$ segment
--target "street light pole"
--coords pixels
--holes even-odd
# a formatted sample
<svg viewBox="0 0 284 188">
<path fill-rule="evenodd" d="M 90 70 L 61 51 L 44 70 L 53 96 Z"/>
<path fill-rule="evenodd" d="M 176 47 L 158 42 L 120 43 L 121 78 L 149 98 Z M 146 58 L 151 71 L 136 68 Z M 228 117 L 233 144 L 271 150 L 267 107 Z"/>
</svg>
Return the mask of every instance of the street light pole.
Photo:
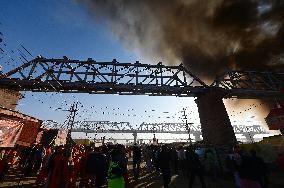
<svg viewBox="0 0 284 188">
<path fill-rule="evenodd" d="M 186 112 L 185 114 L 186 110 L 184 107 L 182 113 L 183 111 L 183 116 L 182 114 L 183 118 L 184 120 L 185 118 L 186 124 L 186 129 L 188 133 L 189 138 L 188 138 L 191 146 L 192 144 L 192 142 L 190 132 L 190 128 L 188 124 L 187 117 Z"/>
</svg>

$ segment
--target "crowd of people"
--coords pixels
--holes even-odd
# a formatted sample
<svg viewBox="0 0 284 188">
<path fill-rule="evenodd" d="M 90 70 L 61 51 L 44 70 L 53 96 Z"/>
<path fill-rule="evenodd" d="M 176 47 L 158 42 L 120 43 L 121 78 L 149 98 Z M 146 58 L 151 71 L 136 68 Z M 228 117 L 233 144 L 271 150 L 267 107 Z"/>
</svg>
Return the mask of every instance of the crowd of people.
<svg viewBox="0 0 284 188">
<path fill-rule="evenodd" d="M 8 149 L 0 151 L 0 179 L 3 179 L 9 168 L 17 168 L 21 170 L 24 176 L 36 176 L 36 185 L 49 188 L 66 187 L 66 188 L 79 187 L 93 187 L 98 188 L 106 186 L 109 188 L 129 188 L 130 176 L 133 176 L 133 181 L 137 181 L 141 178 L 142 166 L 145 173 L 155 173 L 160 174 L 165 188 L 169 187 L 171 178 L 175 173 L 188 178 L 188 187 L 192 187 L 197 176 L 202 187 L 206 187 L 205 175 L 209 181 L 218 181 L 223 171 L 228 171 L 234 178 L 235 186 L 241 188 L 264 188 L 268 186 L 268 168 L 261 158 L 257 155 L 255 150 L 252 150 L 248 153 L 239 147 L 235 147 L 234 152 L 221 158 L 213 148 L 206 148 L 201 154 L 198 149 L 191 146 L 153 145 L 147 145 L 139 146 L 136 144 L 130 147 L 118 144 L 116 145 L 103 145 L 99 147 L 78 145 L 72 145 L 71 153 L 64 146 L 50 147 L 45 147 L 38 145 L 24 148 Z M 280 154 L 276 161 L 280 168 L 284 169 L 284 157 Z"/>
</svg>

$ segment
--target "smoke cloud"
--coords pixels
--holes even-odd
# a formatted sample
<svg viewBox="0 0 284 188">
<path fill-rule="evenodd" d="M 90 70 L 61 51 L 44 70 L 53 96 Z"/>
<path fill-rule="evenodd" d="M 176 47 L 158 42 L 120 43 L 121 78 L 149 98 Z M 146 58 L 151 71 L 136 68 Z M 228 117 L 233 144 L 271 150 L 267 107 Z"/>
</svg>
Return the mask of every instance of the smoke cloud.
<svg viewBox="0 0 284 188">
<path fill-rule="evenodd" d="M 79 3 L 83 3 L 94 17 L 99 21 L 106 20 L 115 36 L 116 36 L 124 43 L 127 48 L 137 50 L 144 56 L 162 60 L 168 64 L 182 63 L 199 77 L 212 80 L 217 75 L 231 69 L 262 70 L 283 70 L 284 60 L 284 25 L 284 1 L 280 0 L 235 0 L 231 1 L 225 0 L 144 0 L 140 1 L 122 0 L 83 0 Z"/>
</svg>

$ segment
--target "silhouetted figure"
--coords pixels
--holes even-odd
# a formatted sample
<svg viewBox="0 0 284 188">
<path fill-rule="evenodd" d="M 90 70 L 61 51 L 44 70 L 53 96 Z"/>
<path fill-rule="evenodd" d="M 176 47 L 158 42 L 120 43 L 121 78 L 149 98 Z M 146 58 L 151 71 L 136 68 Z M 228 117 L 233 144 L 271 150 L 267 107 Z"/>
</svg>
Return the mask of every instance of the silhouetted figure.
<svg viewBox="0 0 284 188">
<path fill-rule="evenodd" d="M 126 153 L 124 145 L 118 144 L 116 147 L 116 149 L 118 153 L 116 156 L 114 156 L 113 160 L 118 162 L 118 164 L 121 168 L 123 177 L 124 177 L 125 187 L 127 188 L 129 183 L 128 176 L 128 168 L 127 170 L 128 159 L 126 155 Z"/>
<path fill-rule="evenodd" d="M 264 188 L 268 187 L 268 169 L 265 163 L 261 157 L 257 156 L 256 152 L 255 150 L 251 150 L 250 153 L 251 153 L 252 163 L 254 171 L 256 177 L 256 181 L 260 182 L 262 188 Z"/>
<path fill-rule="evenodd" d="M 239 172 L 241 180 L 241 187 L 248 187 L 261 188 L 265 187 L 266 184 L 267 186 L 267 182 L 265 179 L 265 175 L 266 177 L 267 170 L 263 161 L 260 157 L 256 156 L 256 154 L 255 150 L 251 150 L 251 156 L 246 154 L 242 153 L 241 157 L 242 159 L 241 164 L 239 168 Z"/>
<path fill-rule="evenodd" d="M 171 181 L 171 175 L 170 166 L 171 154 L 168 148 L 164 145 L 162 148 L 161 152 L 159 154 L 159 159 L 160 169 L 162 173 L 164 188 L 168 188 L 168 186 Z"/>
<path fill-rule="evenodd" d="M 35 149 L 34 155 L 33 158 L 34 163 L 33 170 L 34 173 L 37 174 L 42 164 L 42 161 L 45 154 L 44 148 L 39 145 L 37 145 Z"/>
<path fill-rule="evenodd" d="M 279 153 L 276 159 L 276 163 L 278 167 L 281 171 L 283 174 L 284 172 L 284 157 L 282 153 Z"/>
<path fill-rule="evenodd" d="M 207 187 L 206 186 L 204 181 L 203 172 L 203 168 L 201 163 L 199 159 L 199 157 L 194 151 L 192 148 L 188 148 L 186 155 L 187 162 L 188 166 L 189 178 L 189 188 L 192 188 L 193 184 L 195 180 L 195 178 L 197 175 L 201 183 L 202 187 L 203 188 Z"/>
<path fill-rule="evenodd" d="M 170 152 L 171 156 L 171 162 L 172 168 L 175 174 L 176 173 L 177 175 L 178 171 L 178 154 L 175 148 L 171 148 Z"/>
<path fill-rule="evenodd" d="M 119 155 L 120 155 L 120 151 L 119 150 L 115 148 L 111 153 L 111 158 L 108 171 L 108 188 L 125 188 L 124 172 L 124 170 L 122 166 L 120 165 L 121 163 Z"/>
<path fill-rule="evenodd" d="M 182 173 L 185 177 L 186 173 L 186 156 L 185 151 L 183 146 L 180 146 L 178 149 L 177 154 L 178 158 L 178 162 L 179 168 L 182 172 Z"/>
<path fill-rule="evenodd" d="M 210 177 L 212 181 L 216 181 L 217 179 L 217 160 L 216 156 L 211 149 L 208 149 L 205 154 L 205 160 L 206 168 L 207 172 Z"/>
<path fill-rule="evenodd" d="M 25 163 L 24 170 L 24 174 L 25 176 L 29 176 L 31 173 L 33 168 L 34 162 L 34 158 L 36 150 L 36 148 L 32 147 L 34 148 L 28 148 L 27 151 L 27 157 Z"/>
<path fill-rule="evenodd" d="M 160 166 L 158 157 L 160 152 L 160 150 L 158 146 L 154 146 L 153 144 L 153 148 L 152 157 L 153 165 L 158 173 L 160 170 Z"/>
<path fill-rule="evenodd" d="M 100 188 L 106 183 L 107 167 L 107 159 L 105 155 L 102 152 L 100 148 L 94 148 L 94 151 L 90 153 L 87 159 L 86 164 L 86 174 L 87 174 L 93 179 L 91 180 L 95 180 L 95 188 Z"/>
<path fill-rule="evenodd" d="M 55 153 L 51 155 L 50 159 L 49 157 L 48 172 L 49 173 L 48 175 L 47 188 L 63 187 L 67 187 L 68 185 L 69 175 L 68 170 L 69 172 L 68 163 L 68 156 L 67 158 L 64 154 L 65 152 L 63 147 L 58 147 L 60 148 L 57 148 Z"/>
<path fill-rule="evenodd" d="M 153 156 L 151 147 L 149 146 L 147 146 L 144 151 L 144 155 L 143 153 L 146 163 L 146 168 L 148 173 L 151 173 L 153 169 L 152 166 L 152 156 Z"/>
<path fill-rule="evenodd" d="M 138 180 L 140 172 L 140 166 L 142 154 L 141 149 L 136 143 L 133 147 L 133 172 L 135 180 Z"/>
</svg>

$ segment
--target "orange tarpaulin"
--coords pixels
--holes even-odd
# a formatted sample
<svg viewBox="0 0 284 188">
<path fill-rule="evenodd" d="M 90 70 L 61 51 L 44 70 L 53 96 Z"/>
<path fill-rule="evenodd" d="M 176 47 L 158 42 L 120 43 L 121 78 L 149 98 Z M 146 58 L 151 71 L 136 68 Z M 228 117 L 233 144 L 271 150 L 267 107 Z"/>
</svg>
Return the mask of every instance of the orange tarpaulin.
<svg viewBox="0 0 284 188">
<path fill-rule="evenodd" d="M 19 136 L 23 127 L 23 123 L 22 123 L 18 121 L 5 118 L 2 117 L 0 120 L 0 147 L 14 147 Z"/>
<path fill-rule="evenodd" d="M 2 121 L 2 140 L 11 140 L 9 145 L 13 147 L 15 144 L 24 146 L 28 146 L 34 143 L 35 140 L 42 122 L 42 121 L 35 118 L 16 111 L 11 110 L 4 108 L 0 106 L 0 120 L 6 120 L 4 121 L 6 122 Z M 9 127 L 12 127 L 15 126 L 14 128 L 10 130 L 12 136 L 5 137 L 7 131 Z M 20 129 L 15 125 L 19 125 L 20 124 L 22 125 Z M 17 135 L 13 135 L 16 131 Z M 1 147 L 9 147 L 7 146 L 0 146 Z M 4 129 L 5 133 L 4 135 L 3 131 Z M 14 130 L 15 128 L 15 131 L 11 131 Z"/>
<path fill-rule="evenodd" d="M 25 146 L 29 146 L 35 142 L 40 126 L 40 124 L 36 122 L 25 122 L 24 126 L 23 127 L 20 135 L 17 141 L 17 144 L 20 145 Z"/>
</svg>

